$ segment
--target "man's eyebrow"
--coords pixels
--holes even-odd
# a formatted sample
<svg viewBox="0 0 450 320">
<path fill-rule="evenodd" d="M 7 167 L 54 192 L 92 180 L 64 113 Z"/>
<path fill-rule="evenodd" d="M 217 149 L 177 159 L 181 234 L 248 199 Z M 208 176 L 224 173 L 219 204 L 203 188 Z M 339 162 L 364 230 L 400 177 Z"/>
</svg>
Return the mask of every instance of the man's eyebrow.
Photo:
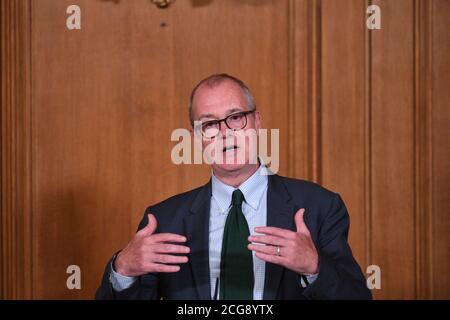
<svg viewBox="0 0 450 320">
<path fill-rule="evenodd" d="M 243 112 L 246 110 L 239 108 L 233 108 L 229 110 L 228 109 L 228 114 L 226 115 L 228 115 L 238 112 Z"/>
<path fill-rule="evenodd" d="M 203 114 L 201 115 L 200 115 L 199 119 L 204 118 L 215 118 L 215 116 L 211 114 Z"/>
<path fill-rule="evenodd" d="M 243 112 L 246 110 L 239 108 L 235 108 L 229 109 L 226 114 L 227 116 L 234 113 L 239 112 Z M 206 118 L 218 119 L 212 114 L 207 113 L 209 114 L 204 114 L 200 115 L 199 119 Z"/>
</svg>

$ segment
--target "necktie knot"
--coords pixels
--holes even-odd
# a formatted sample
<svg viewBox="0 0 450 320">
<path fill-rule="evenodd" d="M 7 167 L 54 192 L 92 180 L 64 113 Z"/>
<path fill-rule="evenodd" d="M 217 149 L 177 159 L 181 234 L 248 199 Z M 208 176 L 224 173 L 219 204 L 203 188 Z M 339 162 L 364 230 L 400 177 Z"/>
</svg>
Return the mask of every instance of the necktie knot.
<svg viewBox="0 0 450 320">
<path fill-rule="evenodd" d="M 235 189 L 237 190 L 233 191 L 232 198 L 232 204 L 233 206 L 236 205 L 240 206 L 245 200 L 243 193 L 239 189 Z"/>
</svg>

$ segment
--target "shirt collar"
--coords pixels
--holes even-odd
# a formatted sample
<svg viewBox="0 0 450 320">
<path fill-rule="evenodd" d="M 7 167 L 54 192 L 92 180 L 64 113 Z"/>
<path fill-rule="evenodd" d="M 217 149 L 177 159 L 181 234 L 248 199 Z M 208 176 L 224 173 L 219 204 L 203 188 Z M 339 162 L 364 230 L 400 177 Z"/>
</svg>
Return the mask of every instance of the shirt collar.
<svg viewBox="0 0 450 320">
<path fill-rule="evenodd" d="M 254 210 L 258 210 L 261 200 L 268 183 L 267 169 L 264 163 L 260 160 L 261 163 L 257 171 L 239 186 L 239 188 L 244 195 L 246 203 Z M 212 195 L 218 205 L 221 214 L 225 213 L 229 208 L 231 204 L 232 192 L 237 189 L 232 186 L 226 184 L 221 181 L 212 174 Z"/>
</svg>

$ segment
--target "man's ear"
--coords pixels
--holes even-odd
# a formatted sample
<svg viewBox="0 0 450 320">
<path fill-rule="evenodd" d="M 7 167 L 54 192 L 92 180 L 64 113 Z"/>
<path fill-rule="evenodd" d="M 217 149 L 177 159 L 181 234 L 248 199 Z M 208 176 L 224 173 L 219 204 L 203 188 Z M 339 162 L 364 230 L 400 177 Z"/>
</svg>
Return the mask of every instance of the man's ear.
<svg viewBox="0 0 450 320">
<path fill-rule="evenodd" d="M 261 129 L 262 125 L 262 123 L 261 118 L 262 118 L 259 112 L 260 111 L 255 111 L 254 115 L 255 117 L 255 129 L 257 130 Z"/>
</svg>

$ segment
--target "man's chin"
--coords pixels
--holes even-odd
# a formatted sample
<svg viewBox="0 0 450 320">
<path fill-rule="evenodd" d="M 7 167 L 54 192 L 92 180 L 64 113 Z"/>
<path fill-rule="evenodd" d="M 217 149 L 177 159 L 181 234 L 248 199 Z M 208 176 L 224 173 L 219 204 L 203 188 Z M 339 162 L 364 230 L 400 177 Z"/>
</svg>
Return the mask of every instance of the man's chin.
<svg viewBox="0 0 450 320">
<path fill-rule="evenodd" d="M 225 163 L 221 164 L 213 164 L 213 169 L 222 172 L 235 172 L 240 170 L 247 166 L 248 166 L 248 164 L 230 163 Z"/>
</svg>

